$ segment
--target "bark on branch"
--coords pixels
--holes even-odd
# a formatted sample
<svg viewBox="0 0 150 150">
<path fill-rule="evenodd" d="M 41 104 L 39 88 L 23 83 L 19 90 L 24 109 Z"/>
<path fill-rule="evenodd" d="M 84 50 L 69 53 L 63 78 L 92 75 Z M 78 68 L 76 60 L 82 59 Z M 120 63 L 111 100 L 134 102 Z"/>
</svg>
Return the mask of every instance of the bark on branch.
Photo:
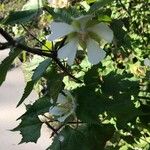
<svg viewBox="0 0 150 150">
<path fill-rule="evenodd" d="M 16 40 L 8 33 L 0 27 L 0 34 L 8 41 L 4 43 L 1 43 L 0 41 L 0 50 L 2 50 L 10 47 L 14 47 L 25 51 L 30 53 L 35 54 L 42 56 L 46 56 L 47 57 L 52 58 L 53 61 L 59 66 L 62 71 L 64 71 L 64 73 L 73 79 L 77 82 L 79 83 L 83 83 L 82 81 L 72 75 L 67 69 L 61 62 L 57 57 L 57 51 L 46 52 L 39 48 L 33 48 L 18 42 L 17 40 Z"/>
</svg>

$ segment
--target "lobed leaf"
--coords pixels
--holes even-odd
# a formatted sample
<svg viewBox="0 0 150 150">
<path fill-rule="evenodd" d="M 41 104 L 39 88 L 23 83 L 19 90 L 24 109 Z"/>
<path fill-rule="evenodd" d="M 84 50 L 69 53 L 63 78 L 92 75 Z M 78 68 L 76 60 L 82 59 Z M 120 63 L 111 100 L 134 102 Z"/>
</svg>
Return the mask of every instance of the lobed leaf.
<svg viewBox="0 0 150 150">
<path fill-rule="evenodd" d="M 23 102 L 29 95 L 32 91 L 34 86 L 37 82 L 42 76 L 43 75 L 50 64 L 51 60 L 49 59 L 47 59 L 45 60 L 39 64 L 39 65 L 35 70 L 32 76 L 32 80 L 28 82 L 27 82 L 23 95 L 21 99 L 17 105 L 17 107 L 23 103 Z"/>
<path fill-rule="evenodd" d="M 17 119 L 21 119 L 21 123 L 14 129 L 11 131 L 20 131 L 22 136 L 22 139 L 20 143 L 19 144 L 26 142 L 26 143 L 28 142 L 32 142 L 36 143 L 38 139 L 40 136 L 40 132 L 42 124 L 43 123 L 39 120 L 38 115 L 43 114 L 47 112 L 48 112 L 49 108 L 51 105 L 50 101 L 48 97 L 43 97 L 39 99 L 32 105 L 29 105 L 25 108 L 27 108 L 27 111 L 20 117 Z"/>
<path fill-rule="evenodd" d="M 105 145 L 107 141 L 108 140 L 112 137 L 114 130 L 114 128 L 110 125 L 100 126 L 102 125 L 82 125 L 76 129 L 70 128 L 72 127 L 67 126 L 55 137 L 53 142 L 52 145 L 46 150 L 78 150 L 76 149 L 83 150 L 100 150 L 98 149 L 104 150 Z M 63 142 L 59 141 L 59 138 L 61 136 L 65 139 L 62 141 Z"/>
<path fill-rule="evenodd" d="M 64 86 L 62 81 L 63 81 L 64 74 L 62 73 L 58 73 L 56 69 L 57 68 L 51 68 L 47 73 L 46 77 L 47 79 L 47 84 L 48 92 L 50 96 L 53 100 L 56 100 L 58 96 L 58 95 L 63 88 L 63 86 Z"/>
<path fill-rule="evenodd" d="M 19 11 L 11 12 L 6 19 L 4 19 L 2 23 L 5 25 L 11 25 L 20 24 L 24 24 L 28 23 L 28 22 L 33 20 L 37 15 L 37 12 L 39 12 L 35 9 L 31 9 L 33 10 L 29 10 Z"/>
<path fill-rule="evenodd" d="M 105 111 L 109 117 L 110 118 L 114 117 L 118 120 L 116 120 L 116 124 L 120 127 L 124 128 L 130 120 L 131 121 L 135 121 L 136 117 L 143 114 L 140 109 L 136 108 L 134 103 L 132 99 L 132 97 L 136 98 L 138 97 L 139 89 L 139 83 L 136 81 L 132 81 L 131 78 L 132 76 L 128 74 L 119 75 L 112 72 L 109 74 L 103 77 L 103 81 L 99 81 L 99 75 L 96 68 L 92 67 L 86 74 L 84 80 L 87 85 L 76 89 L 74 91 L 76 95 L 77 103 L 77 107 L 76 112 L 77 116 L 81 121 L 89 123 L 95 124 L 99 123 L 99 115 L 104 113 Z M 98 88 L 101 87 L 101 89 Z"/>
<path fill-rule="evenodd" d="M 75 92 L 77 96 L 76 95 L 77 101 L 77 107 L 76 112 L 77 116 L 81 121 L 89 123 L 95 124 L 99 123 L 99 114 L 104 112 L 105 108 L 107 107 L 107 103 L 105 101 L 105 97 L 104 97 L 101 95 L 95 92 L 95 89 L 93 89 L 93 85 L 91 86 L 87 86 L 79 88 L 78 88 L 73 92 Z"/>
<path fill-rule="evenodd" d="M 128 32 L 123 29 L 124 24 L 123 23 L 122 21 L 118 20 L 113 20 L 112 24 L 111 22 L 111 27 L 114 33 L 114 34 L 116 41 L 118 47 L 119 47 L 123 46 L 127 48 L 131 48 L 131 39 L 129 35 L 128 36 Z"/>
<path fill-rule="evenodd" d="M 61 21 L 62 22 L 71 23 L 72 22 L 72 18 L 75 18 L 80 16 L 78 11 L 75 9 L 71 7 L 67 8 L 59 9 L 56 10 L 56 9 L 50 7 L 46 7 L 46 10 L 52 15 L 54 20 Z"/>
<path fill-rule="evenodd" d="M 5 80 L 7 73 L 9 70 L 11 65 L 15 59 L 22 51 L 19 49 L 20 50 L 17 49 L 13 49 L 15 50 L 11 50 L 8 57 L 7 57 L 1 62 L 0 67 L 0 85 L 2 85 L 2 84 Z"/>
</svg>

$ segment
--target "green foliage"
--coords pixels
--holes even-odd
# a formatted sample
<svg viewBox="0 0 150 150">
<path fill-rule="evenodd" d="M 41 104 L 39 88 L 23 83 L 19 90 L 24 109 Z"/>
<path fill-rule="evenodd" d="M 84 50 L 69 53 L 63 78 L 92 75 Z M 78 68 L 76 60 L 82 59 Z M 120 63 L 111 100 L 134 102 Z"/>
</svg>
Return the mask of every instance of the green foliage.
<svg viewBox="0 0 150 150">
<path fill-rule="evenodd" d="M 42 76 L 50 64 L 51 60 L 49 59 L 47 59 L 45 60 L 39 64 L 39 65 L 35 70 L 32 76 L 32 77 L 31 81 L 27 82 L 27 84 L 24 91 L 23 95 L 21 99 L 17 105 L 18 106 L 27 98 L 32 91 L 34 86 L 37 82 Z"/>
<path fill-rule="evenodd" d="M 48 13 L 52 15 L 54 20 L 61 21 L 69 23 L 71 23 L 72 19 L 80 16 L 79 12 L 75 9 L 74 8 L 70 8 L 64 9 L 66 8 L 62 9 L 57 9 L 57 10 L 53 8 L 49 7 L 44 8 L 46 9 Z"/>
<path fill-rule="evenodd" d="M 139 0 L 134 1 L 130 0 L 102 0 L 70 1 L 63 8 L 55 3 L 53 7 L 49 4 L 38 0 L 34 2 L 29 0 L 22 8 L 9 13 L 6 18 L 1 21 L 3 28 L 11 27 L 16 36 L 23 36 L 28 45 L 41 48 L 41 56 L 49 54 L 50 58 L 43 57 L 42 62 L 36 61 L 36 69 L 31 65 L 34 60 L 33 55 L 27 55 L 26 70 L 30 70 L 32 75 L 31 79 L 27 83 L 23 95 L 17 106 L 23 103 L 37 83 L 41 87 L 38 91 L 40 98 L 31 105 L 26 106 L 26 112 L 20 117 L 21 121 L 20 125 L 12 131 L 20 131 L 23 137 L 20 143 L 27 142 L 36 142 L 40 136 L 41 125 L 45 122 L 52 131 L 53 141 L 48 150 L 100 150 L 122 150 L 126 149 L 137 150 L 149 150 L 150 146 L 150 85 L 150 68 L 144 64 L 144 59 L 149 57 L 150 53 L 149 44 L 149 13 L 148 0 L 143 1 Z M 72 66 L 67 65 L 66 61 L 59 60 L 57 56 L 60 49 L 68 43 L 68 38 L 63 38 L 50 43 L 45 36 L 53 32 L 48 22 L 56 21 L 71 24 L 73 19 L 84 15 L 88 15 L 93 17 L 88 25 L 103 22 L 107 24 L 113 30 L 114 38 L 111 44 L 106 44 L 102 41 L 99 42 L 101 47 L 106 53 L 106 57 L 98 65 L 91 65 L 88 61 L 86 51 L 78 49 L 75 62 Z M 71 107 L 69 103 L 73 98 L 75 107 L 71 110 L 71 115 L 69 114 L 64 122 L 60 122 L 51 114 L 45 117 L 51 106 L 58 106 L 66 114 L 65 110 Z M 14 49 L 6 59 L 0 64 L 0 85 L 5 80 L 6 74 L 12 62 L 21 52 L 21 50 Z M 66 98 L 69 102 L 61 108 L 61 101 Z M 43 123 L 39 119 L 39 115 L 45 116 Z M 54 114 L 62 115 L 60 110 L 55 110 Z M 64 90 L 70 91 L 69 99 L 67 96 Z M 84 32 L 78 37 L 81 39 L 85 37 Z M 93 33 L 93 40 L 98 38 Z M 61 94 L 62 99 L 57 95 Z M 19 32 L 16 33 L 16 28 Z M 23 24 L 25 26 L 19 26 Z"/>
<path fill-rule="evenodd" d="M 78 118 L 84 122 L 93 123 L 98 123 L 99 121 L 99 114 L 104 112 L 106 104 L 105 104 L 106 102 L 104 101 L 104 97 L 101 95 L 96 94 L 94 90 L 95 89 L 93 89 L 89 87 L 80 87 L 82 88 L 78 88 L 75 92 L 77 93 L 77 101 L 78 99 L 77 104 L 78 102 L 77 112 L 76 112 L 78 117 L 80 117 Z M 84 94 L 87 92 L 89 94 Z M 93 102 L 94 100 L 94 104 Z M 93 109 L 94 107 L 94 111 Z"/>
<path fill-rule="evenodd" d="M 99 82 L 100 84 L 100 79 L 98 71 L 98 66 L 93 66 L 92 68 L 88 70 L 88 73 L 87 71 L 84 77 L 84 80 L 85 84 L 90 85 L 92 86 L 92 84 L 95 88 L 95 84 L 96 86 Z"/>
<path fill-rule="evenodd" d="M 113 20 L 112 24 L 111 25 L 112 28 L 114 32 L 115 38 L 117 44 L 117 48 L 118 47 L 124 46 L 125 48 L 128 47 L 126 48 L 131 48 L 131 40 L 129 36 L 125 30 L 123 30 L 123 22 L 119 20 Z"/>
<path fill-rule="evenodd" d="M 32 1 L 28 1 L 24 6 L 22 11 L 11 11 L 8 16 L 4 19 L 2 23 L 6 25 L 24 24 L 26 24 L 34 19 L 41 14 L 40 11 L 40 10 L 42 6 L 42 1 L 37 0 L 33 2 Z"/>
<path fill-rule="evenodd" d="M 21 11 L 11 12 L 9 16 L 5 19 L 3 23 L 5 24 L 3 25 L 9 25 L 22 24 L 27 23 L 36 17 L 37 13 L 37 10 L 23 10 L 25 11 Z"/>
<path fill-rule="evenodd" d="M 20 143 L 20 144 L 26 142 L 26 143 L 28 142 L 32 142 L 36 143 L 38 139 L 40 136 L 40 132 L 42 124 L 43 123 L 39 120 L 38 115 L 45 114 L 43 113 L 48 112 L 50 105 L 51 107 L 50 101 L 48 97 L 44 97 L 40 99 L 39 99 L 32 105 L 27 105 L 26 107 L 27 111 L 20 117 L 17 119 L 21 119 L 21 123 L 14 129 L 11 131 L 20 131 L 23 137 Z"/>
<path fill-rule="evenodd" d="M 98 10 L 106 5 L 107 5 L 115 0 L 97 0 L 91 7 L 89 11 L 93 13 L 93 12 L 98 11 Z M 87 1 L 88 1 L 89 0 L 87 0 Z"/>
<path fill-rule="evenodd" d="M 78 149 L 87 150 L 99 150 L 100 147 L 101 149 L 102 150 L 103 150 L 107 140 L 110 139 L 113 134 L 114 130 L 114 128 L 113 127 L 108 125 L 104 126 L 98 125 L 86 125 L 86 124 L 77 129 L 74 129 L 68 126 L 67 126 L 56 136 L 52 145 L 46 150 L 62 150 L 60 149 L 66 150 L 70 150 L 70 149 L 74 150 Z M 60 137 L 62 136 L 64 137 L 64 141 L 59 141 L 59 137 Z"/>
<path fill-rule="evenodd" d="M 93 123 L 98 123 L 99 121 L 99 114 L 103 114 L 106 110 L 108 117 L 113 117 L 117 118 L 116 123 L 119 128 L 121 126 L 123 129 L 129 121 L 136 121 L 134 120 L 137 116 L 142 115 L 141 111 L 136 108 L 135 107 L 133 102 L 131 98 L 133 97 L 131 96 L 138 97 L 139 87 L 138 88 L 139 85 L 137 81 L 133 81 L 128 77 L 133 77 L 127 74 L 122 75 L 118 75 L 113 72 L 112 72 L 103 78 L 103 82 L 99 80 L 98 80 L 98 76 L 96 76 L 97 78 L 94 78 L 95 72 L 92 67 L 92 69 L 87 73 L 91 72 L 94 73 L 90 76 L 88 76 L 88 80 L 94 82 L 86 82 L 87 86 L 79 88 L 75 90 L 75 93 L 77 93 L 77 102 L 79 105 L 77 108 L 77 114 L 80 120 L 84 122 Z M 101 86 L 101 91 L 97 91 L 99 86 Z M 87 94 L 85 96 L 85 93 L 89 93 Z M 93 78 L 95 79 L 97 80 L 93 80 Z M 86 74 L 85 77 L 87 76 Z M 95 108 L 94 110 L 92 109 Z"/>
<path fill-rule="evenodd" d="M 45 77 L 47 80 L 47 90 L 50 97 L 55 100 L 56 98 L 57 100 L 58 95 L 61 91 L 63 88 L 63 84 L 62 79 L 63 81 L 64 74 L 60 73 L 58 73 L 55 67 L 51 67 L 51 69 L 50 67 L 45 76 Z"/>
<path fill-rule="evenodd" d="M 0 65 L 0 85 L 4 82 L 8 71 L 9 71 L 11 65 L 15 59 L 22 51 L 18 49 L 14 49 L 10 51 L 9 56 L 2 61 Z"/>
</svg>

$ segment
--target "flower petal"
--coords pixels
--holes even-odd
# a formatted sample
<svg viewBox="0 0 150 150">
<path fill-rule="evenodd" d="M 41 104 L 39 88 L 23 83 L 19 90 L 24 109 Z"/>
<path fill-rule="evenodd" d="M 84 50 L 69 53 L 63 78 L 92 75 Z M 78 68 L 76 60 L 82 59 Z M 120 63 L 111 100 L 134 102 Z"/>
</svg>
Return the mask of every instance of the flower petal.
<svg viewBox="0 0 150 150">
<path fill-rule="evenodd" d="M 83 31 L 85 30 L 86 25 L 88 21 L 92 19 L 92 15 L 84 15 L 86 16 L 82 16 L 75 18 L 74 19 L 74 20 L 79 22 L 80 24 L 80 30 Z"/>
<path fill-rule="evenodd" d="M 71 91 L 65 90 L 62 91 L 68 96 L 66 97 L 68 97 L 72 99 L 73 99 L 73 97 L 70 92 Z"/>
<path fill-rule="evenodd" d="M 57 102 L 57 103 L 62 104 L 66 103 L 67 102 L 68 102 L 66 97 L 62 94 L 61 93 L 58 95 Z"/>
<path fill-rule="evenodd" d="M 74 32 L 74 30 L 72 26 L 66 23 L 60 22 L 52 22 L 50 26 L 51 28 L 52 33 L 46 37 L 48 39 L 46 40 L 54 41 L 54 40 L 62 37 L 69 34 L 69 33 Z"/>
<path fill-rule="evenodd" d="M 60 122 L 63 122 L 72 114 L 70 113 L 67 114 L 61 117 L 60 117 L 56 119 Z"/>
<path fill-rule="evenodd" d="M 113 32 L 112 30 L 111 30 L 109 26 L 103 23 L 100 23 L 88 29 L 91 31 L 97 34 L 99 35 L 97 36 L 99 36 L 103 39 L 109 43 L 111 43 L 113 39 L 113 35 L 114 37 Z"/>
<path fill-rule="evenodd" d="M 54 115 L 59 116 L 64 114 L 64 111 L 60 109 L 62 108 L 60 108 L 56 106 L 54 107 L 50 107 L 49 112 L 50 114 Z"/>
<path fill-rule="evenodd" d="M 90 39 L 87 44 L 87 51 L 89 63 L 90 62 L 93 64 L 97 64 L 104 58 L 106 54 L 104 50 L 99 47 L 98 42 L 97 44 L 94 40 Z"/>
<path fill-rule="evenodd" d="M 69 65 L 72 65 L 74 61 L 77 49 L 77 40 L 76 39 L 72 39 L 72 40 L 60 49 L 59 49 L 58 53 L 58 57 L 59 59 L 63 59 L 68 58 L 67 62 L 68 62 Z"/>
</svg>

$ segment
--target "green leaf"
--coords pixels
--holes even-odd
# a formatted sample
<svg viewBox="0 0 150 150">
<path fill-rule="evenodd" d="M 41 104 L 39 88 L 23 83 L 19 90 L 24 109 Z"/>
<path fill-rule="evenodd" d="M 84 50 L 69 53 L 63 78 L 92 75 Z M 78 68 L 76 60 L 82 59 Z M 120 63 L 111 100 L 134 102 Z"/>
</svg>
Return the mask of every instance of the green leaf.
<svg viewBox="0 0 150 150">
<path fill-rule="evenodd" d="M 17 49 L 13 49 L 15 50 L 11 50 L 8 57 L 7 57 L 1 62 L 0 67 L 0 85 L 4 82 L 8 71 L 9 71 L 10 67 L 14 60 L 22 51 Z"/>
<path fill-rule="evenodd" d="M 111 17 L 110 17 L 107 15 L 99 15 L 98 18 L 99 21 L 102 22 L 111 22 L 112 21 Z"/>
<path fill-rule="evenodd" d="M 50 64 L 51 62 L 51 58 L 50 60 L 49 58 L 45 60 L 39 64 L 39 65 L 35 70 L 33 74 L 32 79 L 33 80 L 35 81 L 40 79 L 40 78 L 46 70 Z"/>
<path fill-rule="evenodd" d="M 145 115 L 140 116 L 140 120 L 145 126 L 149 126 L 150 120 L 149 121 L 150 115 L 150 101 L 149 100 L 145 100 L 144 103 L 141 103 L 141 107 L 142 111 L 144 114 Z M 150 98 L 149 97 L 149 99 L 150 99 Z"/>
<path fill-rule="evenodd" d="M 53 142 L 52 145 L 46 150 L 78 150 L 76 149 L 83 150 L 99 150 L 99 149 L 103 150 L 107 141 L 108 140 L 112 137 L 114 130 L 115 129 L 111 126 L 107 125 L 103 126 L 97 125 L 82 125 L 76 129 L 70 128 L 72 127 L 67 126 L 60 132 L 58 136 L 55 137 Z M 64 137 L 64 141 L 62 142 L 59 141 L 59 137 L 62 136 Z"/>
<path fill-rule="evenodd" d="M 115 117 L 117 120 L 117 125 L 120 127 L 125 127 L 126 124 L 130 121 L 135 121 L 135 120 L 138 115 L 142 115 L 141 111 L 137 108 L 136 108 L 134 103 L 132 99 L 132 97 L 136 98 L 138 97 L 139 89 L 139 85 L 138 81 L 132 81 L 131 78 L 132 77 L 131 75 L 126 73 L 122 75 L 116 74 L 113 72 L 112 72 L 103 78 L 103 82 L 101 82 L 101 86 L 102 94 L 103 94 L 108 98 L 110 98 L 109 103 L 107 103 L 106 111 L 111 117 Z"/>
<path fill-rule="evenodd" d="M 141 112 L 138 108 L 136 108 L 134 103 L 132 99 L 133 95 L 136 99 L 138 97 L 139 89 L 139 84 L 137 81 L 133 81 L 129 78 L 133 77 L 129 74 L 126 74 L 120 75 L 112 72 L 109 74 L 103 77 L 103 81 L 99 81 L 99 75 L 96 68 L 93 67 L 92 69 L 87 72 L 84 79 L 86 84 L 86 86 L 77 88 L 77 89 L 73 91 L 76 96 L 77 102 L 77 107 L 76 112 L 77 116 L 80 120 L 84 122 L 96 124 L 99 123 L 99 115 L 105 113 L 103 112 L 107 112 L 109 118 L 115 117 L 117 120 L 116 122 L 119 127 L 125 127 L 129 121 L 135 121 L 136 117 L 143 114 Z M 101 87 L 101 89 L 98 88 Z"/>
<path fill-rule="evenodd" d="M 96 124 L 99 123 L 99 114 L 104 112 L 105 108 L 107 105 L 106 101 L 105 103 L 105 98 L 101 95 L 96 92 L 95 93 L 95 89 L 93 89 L 93 85 L 91 89 L 91 86 L 86 86 L 84 87 L 78 88 L 75 90 L 74 91 L 76 95 L 77 103 L 77 107 L 76 112 L 77 116 L 80 120 L 84 122 Z"/>
<path fill-rule="evenodd" d="M 113 135 L 115 130 L 113 126 L 108 124 L 109 125 L 105 124 L 103 125 L 91 124 L 93 125 L 89 124 L 81 130 L 85 136 L 86 141 L 86 145 L 88 145 L 89 149 L 90 150 L 104 150 L 107 140 L 108 142 L 112 137 Z"/>
<path fill-rule="evenodd" d="M 32 91 L 34 86 L 37 82 L 42 76 L 45 72 L 50 64 L 51 60 L 49 59 L 47 59 L 45 60 L 39 64 L 39 65 L 35 70 L 32 76 L 32 80 L 28 82 L 27 83 L 27 84 L 24 91 L 23 95 L 21 99 L 17 105 L 17 108 L 21 103 L 22 105 L 22 103 L 29 95 Z"/>
<path fill-rule="evenodd" d="M 47 112 L 48 112 L 50 107 L 52 104 L 50 102 L 50 98 L 45 96 L 46 97 L 43 97 L 35 101 L 33 105 L 27 105 L 27 110 L 22 116 L 17 119 L 18 121 L 18 119 L 22 119 L 22 121 L 24 117 L 28 116 L 32 116 L 37 117 L 35 116 L 43 114 Z"/>
<path fill-rule="evenodd" d="M 91 7 L 89 11 L 90 13 L 93 12 L 97 11 L 98 10 L 108 4 L 114 1 L 115 0 L 96 0 L 98 1 L 94 3 Z"/>
<path fill-rule="evenodd" d="M 85 84 L 89 85 L 93 85 L 94 87 L 99 84 L 100 80 L 100 77 L 98 71 L 98 67 L 100 66 L 96 65 L 94 66 L 87 72 L 86 73 L 84 77 L 84 80 Z"/>
<path fill-rule="evenodd" d="M 63 81 L 62 83 L 64 75 L 63 73 L 58 73 L 55 67 L 51 67 L 53 68 L 50 68 L 50 71 L 49 69 L 46 75 L 47 80 L 47 84 L 48 92 L 50 96 L 53 100 L 56 100 L 58 96 L 58 95 L 63 88 Z"/>
<path fill-rule="evenodd" d="M 109 116 L 117 118 L 116 119 L 116 123 L 118 128 L 125 128 L 127 127 L 127 123 L 129 122 L 133 122 L 133 123 L 135 122 L 137 117 L 143 114 L 139 109 L 134 106 L 134 104 L 131 99 L 131 95 L 126 94 L 122 94 L 124 95 L 120 95 L 117 100 L 117 98 L 113 100 L 110 104 L 108 104 L 107 108 L 107 112 Z"/>
<path fill-rule="evenodd" d="M 34 86 L 37 82 L 38 81 L 29 81 L 28 83 L 27 81 L 26 87 L 25 87 L 23 95 L 21 99 L 17 105 L 17 107 L 23 103 L 23 102 L 29 95 L 32 91 Z"/>
<path fill-rule="evenodd" d="M 55 9 L 50 7 L 46 7 L 46 10 L 52 15 L 54 20 L 61 21 L 62 22 L 71 23 L 72 22 L 72 18 L 75 18 L 80 16 L 79 12 L 74 8 L 71 7 L 67 8 L 59 9 Z"/>
<path fill-rule="evenodd" d="M 116 43 L 118 47 L 125 46 L 123 47 L 131 48 L 131 39 L 129 35 L 128 36 L 128 32 L 123 29 L 124 24 L 123 23 L 122 21 L 118 20 L 113 20 L 112 24 L 111 22 L 111 27 L 114 33 L 115 39 L 116 39 Z"/>
<path fill-rule="evenodd" d="M 26 143 L 28 142 L 32 142 L 36 143 L 38 139 L 40 136 L 40 131 L 42 123 L 38 118 L 29 117 L 27 118 L 23 118 L 23 119 L 19 126 L 12 130 L 13 131 L 20 131 L 22 136 L 23 136 L 23 137 L 20 143 L 19 144 L 26 142 Z"/>
<path fill-rule="evenodd" d="M 31 80 L 32 78 L 32 74 L 33 76 L 34 71 L 38 66 L 41 62 L 45 60 L 46 59 L 42 57 L 37 55 L 34 55 L 30 61 L 26 62 L 25 61 L 22 65 L 23 72 L 25 77 L 25 82 L 27 82 Z"/>
<path fill-rule="evenodd" d="M 101 82 L 101 86 L 102 92 L 108 96 L 113 96 L 118 97 L 118 96 L 126 93 L 131 96 L 131 94 L 137 96 L 139 92 L 139 82 L 137 81 L 132 81 L 132 75 L 130 74 L 124 73 L 126 74 L 119 75 L 121 74 L 117 74 L 114 72 L 110 72 L 109 74 L 103 77 L 103 82 Z"/>
<path fill-rule="evenodd" d="M 11 12 L 8 16 L 3 22 L 4 25 L 11 25 L 20 24 L 24 24 L 28 23 L 28 22 L 33 20 L 37 15 L 37 10 L 35 9 L 31 9 L 33 10 L 29 10 L 19 11 Z"/>
<path fill-rule="evenodd" d="M 20 144 L 26 142 L 26 143 L 28 142 L 32 142 L 36 143 L 39 137 L 40 137 L 40 133 L 42 122 L 39 120 L 38 115 L 43 114 L 47 112 L 48 112 L 50 105 L 51 107 L 50 101 L 48 97 L 44 97 L 42 98 L 37 100 L 33 105 L 29 105 L 25 108 L 27 108 L 27 111 L 20 117 L 17 119 L 21 119 L 21 123 L 14 129 L 11 131 L 20 131 L 22 136 L 22 140 L 21 140 Z"/>
<path fill-rule="evenodd" d="M 85 145 L 84 141 L 85 143 L 85 138 L 83 134 L 79 132 L 78 132 L 70 127 L 68 126 L 66 126 L 60 133 L 58 137 L 57 135 L 54 139 L 54 142 L 52 144 L 47 150 L 75 150 L 79 149 L 84 150 L 89 150 L 88 146 L 86 145 Z M 59 141 L 59 136 L 63 136 L 64 137 L 64 141 L 62 142 Z"/>
</svg>

